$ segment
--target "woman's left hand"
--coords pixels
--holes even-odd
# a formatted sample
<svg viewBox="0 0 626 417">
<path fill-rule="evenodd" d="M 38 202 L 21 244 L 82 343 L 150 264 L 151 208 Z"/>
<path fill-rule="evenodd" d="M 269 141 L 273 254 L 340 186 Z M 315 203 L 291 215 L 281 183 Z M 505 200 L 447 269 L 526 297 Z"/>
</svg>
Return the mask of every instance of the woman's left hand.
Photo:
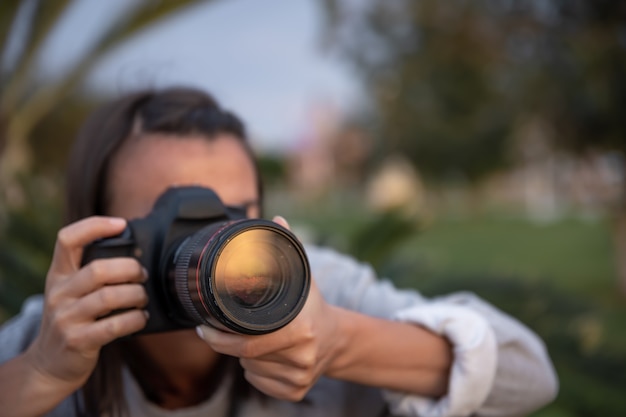
<svg viewBox="0 0 626 417">
<path fill-rule="evenodd" d="M 217 352 L 240 358 L 240 362 L 245 371 L 245 378 L 259 390 L 273 397 L 293 401 L 300 401 L 325 371 L 342 346 L 342 338 L 338 329 L 338 321 L 333 319 L 338 310 L 325 302 L 313 279 L 310 292 L 304 307 L 294 320 L 284 327 L 272 333 L 254 336 L 229 333 L 206 326 L 198 326 L 199 335 Z M 274 219 L 279 223 L 283 223 L 282 219 Z"/>
<path fill-rule="evenodd" d="M 199 334 L 216 352 L 238 357 L 245 374 L 246 379 L 260 391 L 275 398 L 292 401 L 300 401 L 324 372 L 334 356 L 340 345 L 336 336 L 336 321 L 332 318 L 334 307 L 326 304 L 313 280 L 309 296 L 302 310 L 290 324 L 274 332 L 258 336 L 245 335 L 225 332 L 206 326 L 198 326 Z"/>
</svg>

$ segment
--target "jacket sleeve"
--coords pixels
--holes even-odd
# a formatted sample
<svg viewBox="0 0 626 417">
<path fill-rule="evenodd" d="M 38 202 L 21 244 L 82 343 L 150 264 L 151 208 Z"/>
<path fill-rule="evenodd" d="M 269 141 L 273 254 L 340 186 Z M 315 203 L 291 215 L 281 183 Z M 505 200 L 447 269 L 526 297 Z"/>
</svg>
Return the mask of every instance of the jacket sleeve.
<svg viewBox="0 0 626 417">
<path fill-rule="evenodd" d="M 0 328 L 0 365 L 23 353 L 30 345 L 38 334 L 41 323 L 43 308 L 43 295 L 36 295 L 29 298 L 25 301 L 19 314 L 15 316 L 3 324 Z M 65 399 L 46 415 L 46 417 L 74 417 L 77 415 L 76 408 L 79 390 L 74 395 Z"/>
<path fill-rule="evenodd" d="M 10 319 L 0 327 L 0 364 L 9 360 L 25 351 L 34 339 L 38 332 L 41 320 L 41 316 L 43 307 L 43 297 L 39 295 L 29 298 L 25 301 L 19 314 Z"/>
<path fill-rule="evenodd" d="M 431 417 L 464 416 L 517 416 L 526 414 L 550 402 L 556 395 L 558 384 L 556 375 L 543 343 L 536 334 L 521 323 L 468 292 L 456 293 L 437 298 L 427 299 L 417 292 L 397 289 L 388 281 L 378 279 L 371 268 L 330 250 L 316 248 L 309 251 L 313 275 L 327 301 L 332 304 L 377 317 L 414 323 L 445 337 L 452 343 L 454 355 L 447 395 L 434 399 L 411 394 L 386 391 L 385 396 L 392 412 L 401 415 Z"/>
</svg>

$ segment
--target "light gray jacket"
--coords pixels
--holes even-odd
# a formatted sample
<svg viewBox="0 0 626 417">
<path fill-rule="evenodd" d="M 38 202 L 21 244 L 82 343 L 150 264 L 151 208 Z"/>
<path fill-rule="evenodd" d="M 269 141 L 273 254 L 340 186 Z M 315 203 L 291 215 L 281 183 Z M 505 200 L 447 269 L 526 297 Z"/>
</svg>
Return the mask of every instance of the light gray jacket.
<svg viewBox="0 0 626 417">
<path fill-rule="evenodd" d="M 431 417 L 441 417 L 470 415 L 503 417 L 524 415 L 548 403 L 557 395 L 558 381 L 543 342 L 523 324 L 469 293 L 458 293 L 428 300 L 415 291 L 397 289 L 388 281 L 378 279 L 370 267 L 331 250 L 314 247 L 306 247 L 313 275 L 324 297 L 329 303 L 372 316 L 415 323 L 448 338 L 453 346 L 454 356 L 447 396 L 436 400 L 409 394 L 388 391 L 321 377 L 302 402 L 294 403 L 272 399 L 262 402 L 253 398 L 240 405 L 238 416 L 322 416 L 326 417 L 353 416 L 376 417 L 390 414 Z M 130 374 L 124 371 L 124 388 L 132 416 L 160 417 L 177 417 L 224 416 L 228 407 L 228 393 L 230 386 L 227 382 L 207 402 L 187 409 L 172 411 L 163 410 L 146 400 Z M 0 363 L 9 360 L 24 351 L 36 336 L 41 319 L 43 300 L 40 295 L 26 301 L 20 314 L 5 324 L 0 330 Z M 69 398 L 47 415 L 62 417 L 76 417 L 73 400 Z"/>
</svg>

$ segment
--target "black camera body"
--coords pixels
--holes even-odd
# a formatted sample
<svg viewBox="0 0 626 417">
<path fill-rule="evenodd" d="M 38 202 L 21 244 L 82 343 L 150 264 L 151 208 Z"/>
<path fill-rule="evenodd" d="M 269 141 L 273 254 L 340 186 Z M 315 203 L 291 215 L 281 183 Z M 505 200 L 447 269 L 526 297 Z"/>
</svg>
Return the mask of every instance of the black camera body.
<svg viewBox="0 0 626 417">
<path fill-rule="evenodd" d="M 129 221 L 126 229 L 118 236 L 97 240 L 84 248 L 83 265 L 97 258 L 134 257 L 147 269 L 149 277 L 145 284 L 149 300 L 146 308 L 149 314 L 148 325 L 138 333 L 150 333 L 191 328 L 201 324 L 210 325 L 224 330 L 247 334 L 262 334 L 277 330 L 291 321 L 304 306 L 310 285 L 310 269 L 304 249 L 296 237 L 288 230 L 273 222 L 261 219 L 247 219 L 244 209 L 225 206 L 211 189 L 193 186 L 171 188 L 159 197 L 152 210 L 146 217 Z"/>
</svg>

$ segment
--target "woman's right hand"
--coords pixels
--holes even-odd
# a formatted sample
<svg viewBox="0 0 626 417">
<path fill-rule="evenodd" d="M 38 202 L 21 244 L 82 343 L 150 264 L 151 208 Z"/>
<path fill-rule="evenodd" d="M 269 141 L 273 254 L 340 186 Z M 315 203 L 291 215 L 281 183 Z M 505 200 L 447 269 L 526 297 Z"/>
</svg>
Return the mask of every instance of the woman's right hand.
<svg viewBox="0 0 626 417">
<path fill-rule="evenodd" d="M 58 385 L 59 389 L 72 391 L 82 386 L 95 368 L 101 347 L 118 338 L 138 331 L 145 326 L 148 317 L 142 309 L 147 303 L 147 294 L 142 284 L 147 278 L 147 273 L 136 259 L 126 258 L 97 259 L 82 267 L 81 262 L 84 246 L 99 238 L 108 237 L 121 233 L 126 225 L 125 219 L 106 217 L 91 217 L 72 224 L 59 231 L 51 265 L 46 279 L 43 317 L 39 334 L 25 353 L 28 362 L 44 378 Z M 110 316 L 112 311 L 121 309 L 127 310 Z"/>
</svg>

